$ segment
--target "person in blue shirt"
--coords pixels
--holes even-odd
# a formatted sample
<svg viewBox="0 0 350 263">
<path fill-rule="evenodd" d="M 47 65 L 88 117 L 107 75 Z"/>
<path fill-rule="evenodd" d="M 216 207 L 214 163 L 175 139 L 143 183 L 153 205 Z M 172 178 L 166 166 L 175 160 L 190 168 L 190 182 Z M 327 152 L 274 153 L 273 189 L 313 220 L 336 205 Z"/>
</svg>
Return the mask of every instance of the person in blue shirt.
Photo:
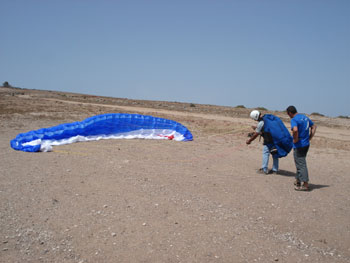
<svg viewBox="0 0 350 263">
<path fill-rule="evenodd" d="M 306 158 L 310 145 L 310 141 L 316 133 L 316 125 L 306 116 L 302 114 L 299 114 L 294 106 L 289 106 L 286 111 L 288 115 L 291 119 L 291 126 L 293 141 L 294 154 L 294 158 L 296 169 L 296 173 L 295 190 L 300 191 L 309 191 L 309 179 Z"/>
</svg>

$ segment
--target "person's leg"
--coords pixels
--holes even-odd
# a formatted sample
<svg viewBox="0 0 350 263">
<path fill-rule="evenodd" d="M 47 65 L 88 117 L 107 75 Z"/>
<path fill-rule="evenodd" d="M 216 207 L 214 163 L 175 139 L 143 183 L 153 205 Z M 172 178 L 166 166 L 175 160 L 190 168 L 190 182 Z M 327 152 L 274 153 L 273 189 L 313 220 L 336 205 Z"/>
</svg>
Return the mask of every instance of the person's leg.
<svg viewBox="0 0 350 263">
<path fill-rule="evenodd" d="M 299 161 L 297 151 L 299 150 L 296 148 L 293 149 L 294 160 L 296 168 L 296 175 L 295 173 L 296 184 L 300 184 L 300 174 Z"/>
<path fill-rule="evenodd" d="M 263 147 L 263 151 L 262 166 L 262 170 L 266 173 L 268 172 L 268 168 L 269 158 L 270 153 L 268 148 L 265 144 Z"/>
<path fill-rule="evenodd" d="M 297 175 L 296 177 L 297 181 L 302 182 L 305 187 L 309 187 L 308 186 L 309 179 L 307 166 L 306 159 L 307 154 L 309 147 L 309 146 L 305 147 L 295 149 L 294 155 L 296 167 L 297 169 Z"/>
<path fill-rule="evenodd" d="M 300 160 L 300 178 L 301 182 L 308 183 L 309 181 L 308 171 L 307 167 L 306 158 L 309 147 L 309 146 L 301 148 L 300 149 L 298 152 L 298 153 Z"/>
<path fill-rule="evenodd" d="M 272 171 L 274 172 L 278 172 L 279 168 L 279 158 L 278 158 L 273 155 L 272 154 L 273 158 L 273 164 Z"/>
</svg>

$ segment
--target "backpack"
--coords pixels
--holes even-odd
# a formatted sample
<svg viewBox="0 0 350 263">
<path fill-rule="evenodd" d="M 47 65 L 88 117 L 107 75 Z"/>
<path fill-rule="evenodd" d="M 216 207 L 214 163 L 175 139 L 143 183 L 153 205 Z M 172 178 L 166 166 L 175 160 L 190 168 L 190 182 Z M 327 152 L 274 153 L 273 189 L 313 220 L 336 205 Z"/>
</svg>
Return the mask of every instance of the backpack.
<svg viewBox="0 0 350 263">
<path fill-rule="evenodd" d="M 269 149 L 271 153 L 278 158 L 286 157 L 293 147 L 293 139 L 290 133 L 280 118 L 271 114 L 267 114 L 262 117 L 264 124 L 264 129 L 263 133 L 264 138 L 270 138 L 267 140 L 265 139 L 265 144 Z"/>
</svg>

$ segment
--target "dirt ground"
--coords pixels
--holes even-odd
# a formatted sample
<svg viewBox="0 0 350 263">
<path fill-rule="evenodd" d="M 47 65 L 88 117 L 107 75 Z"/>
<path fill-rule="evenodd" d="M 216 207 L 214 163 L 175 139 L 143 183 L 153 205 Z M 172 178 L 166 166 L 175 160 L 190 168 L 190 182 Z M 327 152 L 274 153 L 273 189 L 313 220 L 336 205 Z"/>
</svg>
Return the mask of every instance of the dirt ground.
<svg viewBox="0 0 350 263">
<path fill-rule="evenodd" d="M 258 139 L 248 146 L 244 143 L 254 122 L 248 118 L 250 109 L 169 102 L 141 101 L 56 92 L 7 88 L 0 88 L 0 262 L 171 262 L 350 262 L 350 119 L 311 116 L 318 128 L 307 158 L 310 175 L 311 192 L 296 192 L 293 186 L 295 168 L 292 154 L 280 160 L 280 175 L 260 175 L 255 172 L 261 166 L 262 146 Z M 106 140 L 57 146 L 50 153 L 26 153 L 13 150 L 10 146 L 10 140 L 20 133 L 68 122 L 79 121 L 94 115 L 115 112 L 139 113 L 176 120 L 190 129 L 194 137 L 192 142 L 179 142 L 164 140 Z M 289 129 L 288 118 L 284 112 L 271 112 L 282 117 Z"/>
</svg>

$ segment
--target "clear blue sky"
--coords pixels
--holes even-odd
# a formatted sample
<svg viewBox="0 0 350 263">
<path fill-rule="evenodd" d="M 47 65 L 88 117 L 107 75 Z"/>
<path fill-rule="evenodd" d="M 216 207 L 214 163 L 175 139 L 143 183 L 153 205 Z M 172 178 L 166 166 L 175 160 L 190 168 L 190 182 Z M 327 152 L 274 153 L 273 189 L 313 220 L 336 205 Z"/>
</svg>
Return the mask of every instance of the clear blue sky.
<svg viewBox="0 0 350 263">
<path fill-rule="evenodd" d="M 98 0 L 0 0 L 0 83 L 7 81 L 14 86 L 31 89 L 55 90 L 134 99 L 161 100 L 232 106 L 241 105 L 248 107 L 264 107 L 271 110 L 285 110 L 288 105 L 295 105 L 300 112 L 308 113 L 317 112 L 330 116 L 350 115 L 350 0 L 234 0 L 230 1 L 220 0 L 158 0 Z"/>
</svg>

